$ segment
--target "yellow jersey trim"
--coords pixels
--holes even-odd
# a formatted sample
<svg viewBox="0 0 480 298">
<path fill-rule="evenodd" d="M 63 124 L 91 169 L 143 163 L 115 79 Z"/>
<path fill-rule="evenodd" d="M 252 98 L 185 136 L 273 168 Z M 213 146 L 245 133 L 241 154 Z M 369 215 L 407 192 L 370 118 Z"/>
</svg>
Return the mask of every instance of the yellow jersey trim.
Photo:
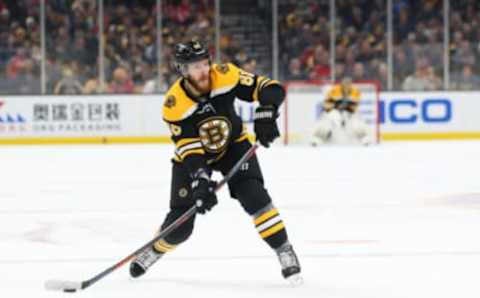
<svg viewBox="0 0 480 298">
<path fill-rule="evenodd" d="M 230 63 L 222 65 L 217 64 L 213 64 L 211 70 L 210 75 L 212 87 L 210 94 L 210 98 L 224 94 L 230 91 L 237 86 L 240 76 L 240 69 L 234 65 Z"/>
<path fill-rule="evenodd" d="M 252 97 L 254 101 L 258 101 L 258 94 L 262 87 L 264 86 L 262 86 L 266 81 L 267 83 L 269 79 L 263 76 L 258 76 L 257 78 L 257 82 L 256 86 L 252 95 Z"/>
<path fill-rule="evenodd" d="M 180 121 L 189 117 L 196 110 L 198 105 L 195 101 L 188 97 L 185 91 L 182 87 L 180 83 L 182 79 L 178 79 L 170 89 L 169 89 L 164 98 L 163 113 L 163 117 L 165 121 L 171 122 L 175 122 Z"/>
<path fill-rule="evenodd" d="M 248 134 L 242 134 L 240 137 L 233 141 L 236 143 L 238 143 L 245 140 L 249 139 L 249 138 Z"/>
</svg>

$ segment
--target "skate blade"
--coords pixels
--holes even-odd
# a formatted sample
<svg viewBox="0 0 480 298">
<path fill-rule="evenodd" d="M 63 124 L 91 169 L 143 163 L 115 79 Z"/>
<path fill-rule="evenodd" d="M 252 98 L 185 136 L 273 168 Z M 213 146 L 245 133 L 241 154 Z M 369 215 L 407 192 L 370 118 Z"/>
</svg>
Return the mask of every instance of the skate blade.
<svg viewBox="0 0 480 298">
<path fill-rule="evenodd" d="M 291 275 L 287 278 L 286 278 L 289 284 L 293 287 L 298 287 L 302 285 L 303 285 L 304 281 L 302 277 L 299 273 Z"/>
</svg>

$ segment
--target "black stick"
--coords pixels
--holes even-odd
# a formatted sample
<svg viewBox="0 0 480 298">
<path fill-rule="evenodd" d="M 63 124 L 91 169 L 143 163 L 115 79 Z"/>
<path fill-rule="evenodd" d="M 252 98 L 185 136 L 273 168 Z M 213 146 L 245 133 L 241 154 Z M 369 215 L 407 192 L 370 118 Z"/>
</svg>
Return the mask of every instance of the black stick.
<svg viewBox="0 0 480 298">
<path fill-rule="evenodd" d="M 194 205 L 167 227 L 161 231 L 158 235 L 138 249 L 115 264 L 91 278 L 87 280 L 79 282 L 60 280 L 48 280 L 45 284 L 45 288 L 48 290 L 54 290 L 68 292 L 74 292 L 85 289 L 90 286 L 133 259 L 136 255 L 159 240 L 164 238 L 194 215 L 197 207 Z M 216 192 L 226 184 L 238 171 L 244 162 L 250 159 L 255 153 L 259 146 L 256 142 L 242 157 L 217 185 L 214 191 Z"/>
</svg>

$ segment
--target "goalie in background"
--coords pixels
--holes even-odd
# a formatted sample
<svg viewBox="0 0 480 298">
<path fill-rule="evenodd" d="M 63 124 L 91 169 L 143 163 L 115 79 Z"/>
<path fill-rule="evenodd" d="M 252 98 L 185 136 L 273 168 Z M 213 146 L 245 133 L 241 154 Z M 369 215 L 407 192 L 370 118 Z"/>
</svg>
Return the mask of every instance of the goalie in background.
<svg viewBox="0 0 480 298">
<path fill-rule="evenodd" d="M 325 99 L 321 116 L 314 128 L 311 140 L 311 145 L 316 146 L 322 144 L 356 144 L 369 145 L 373 142 L 372 133 L 367 125 L 359 116 L 357 111 L 360 100 L 360 91 L 353 86 L 351 78 L 345 77 L 340 84 L 335 85 L 328 93 Z"/>
</svg>

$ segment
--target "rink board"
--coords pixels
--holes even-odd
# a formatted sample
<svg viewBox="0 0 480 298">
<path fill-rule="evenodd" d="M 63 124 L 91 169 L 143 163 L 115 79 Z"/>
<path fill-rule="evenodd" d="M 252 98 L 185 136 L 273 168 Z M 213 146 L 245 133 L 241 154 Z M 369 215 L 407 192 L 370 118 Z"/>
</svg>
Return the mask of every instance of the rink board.
<svg viewBox="0 0 480 298">
<path fill-rule="evenodd" d="M 78 143 L 127 143 L 168 142 L 168 130 L 161 118 L 161 112 L 163 100 L 163 96 L 154 95 L 142 96 L 113 95 L 109 96 L 10 96 L 0 98 L 0 142 L 8 144 L 58 144 L 65 143 L 69 144 Z"/>
<path fill-rule="evenodd" d="M 96 96 L 7 96 L 0 98 L 0 144 L 61 144 L 124 143 L 160 143 L 169 142 L 169 129 L 162 120 L 161 114 L 163 99 L 163 95 L 98 95 Z M 382 92 L 380 96 L 378 115 L 382 140 L 466 139 L 480 138 L 480 119 L 475 114 L 480 108 L 480 92 Z M 319 115 L 319 108 L 324 100 L 312 94 L 289 94 L 286 105 L 282 106 L 279 122 L 279 129 L 283 132 L 286 142 L 294 135 L 302 134 L 313 126 Z M 255 105 L 236 100 L 236 108 L 251 133 Z"/>
</svg>

